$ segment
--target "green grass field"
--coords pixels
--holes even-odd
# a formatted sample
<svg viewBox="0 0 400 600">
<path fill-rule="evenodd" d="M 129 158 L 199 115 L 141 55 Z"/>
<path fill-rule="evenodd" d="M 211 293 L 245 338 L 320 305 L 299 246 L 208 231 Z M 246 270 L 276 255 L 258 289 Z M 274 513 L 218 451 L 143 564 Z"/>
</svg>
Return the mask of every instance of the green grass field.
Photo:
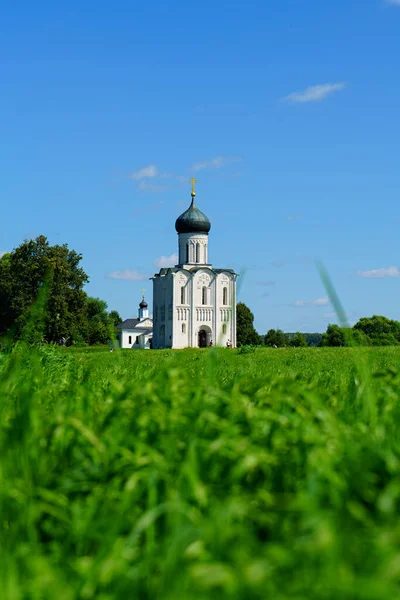
<svg viewBox="0 0 400 600">
<path fill-rule="evenodd" d="M 284 599 L 307 600 L 336 599 L 395 600 L 400 598 L 400 369 L 400 348 L 295 349 L 151 351 L 68 350 L 45 347 L 35 351 L 19 346 L 10 354 L 0 354 L 0 590 L 4 600 L 138 599 L 143 600 Z"/>
</svg>

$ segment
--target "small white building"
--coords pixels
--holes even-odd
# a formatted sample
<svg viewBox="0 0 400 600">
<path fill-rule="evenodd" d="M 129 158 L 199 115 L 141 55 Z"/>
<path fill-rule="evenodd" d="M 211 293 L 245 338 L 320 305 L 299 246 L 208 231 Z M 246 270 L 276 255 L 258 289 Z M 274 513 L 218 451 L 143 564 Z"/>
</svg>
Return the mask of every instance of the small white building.
<svg viewBox="0 0 400 600">
<path fill-rule="evenodd" d="M 144 349 L 149 349 L 152 347 L 153 325 L 153 320 L 148 315 L 148 305 L 143 297 L 139 305 L 138 318 L 130 318 L 117 325 L 117 330 L 119 330 L 118 336 L 121 348 Z"/>
<path fill-rule="evenodd" d="M 237 274 L 231 269 L 215 269 L 209 261 L 208 241 L 211 225 L 207 216 L 198 209 L 195 203 L 194 179 L 192 182 L 192 201 L 190 207 L 176 220 L 175 227 L 178 234 L 179 256 L 179 264 L 172 268 L 163 268 L 153 276 L 153 313 L 154 325 L 153 348 L 170 348 L 203 347 L 212 345 L 236 347 L 236 284 Z"/>
</svg>

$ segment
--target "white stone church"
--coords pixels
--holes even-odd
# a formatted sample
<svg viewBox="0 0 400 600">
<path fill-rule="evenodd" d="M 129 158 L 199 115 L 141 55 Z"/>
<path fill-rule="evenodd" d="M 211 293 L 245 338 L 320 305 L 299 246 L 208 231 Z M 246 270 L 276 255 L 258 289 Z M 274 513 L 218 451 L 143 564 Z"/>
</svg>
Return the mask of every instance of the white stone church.
<svg viewBox="0 0 400 600">
<path fill-rule="evenodd" d="M 215 269 L 209 261 L 209 253 L 208 244 L 211 225 L 207 216 L 198 209 L 195 203 L 194 179 L 192 182 L 192 201 L 190 207 L 176 220 L 175 227 L 178 234 L 179 256 L 179 264 L 172 268 L 161 268 L 160 272 L 152 277 L 153 283 L 153 331 L 152 348 L 162 348 L 206 347 L 211 345 L 236 347 L 236 284 L 237 274 L 231 269 Z"/>
<path fill-rule="evenodd" d="M 119 343 L 121 348 L 144 349 L 149 349 L 152 347 L 153 325 L 153 321 L 149 316 L 148 305 L 143 296 L 139 305 L 138 318 L 128 318 L 117 326 Z"/>
</svg>

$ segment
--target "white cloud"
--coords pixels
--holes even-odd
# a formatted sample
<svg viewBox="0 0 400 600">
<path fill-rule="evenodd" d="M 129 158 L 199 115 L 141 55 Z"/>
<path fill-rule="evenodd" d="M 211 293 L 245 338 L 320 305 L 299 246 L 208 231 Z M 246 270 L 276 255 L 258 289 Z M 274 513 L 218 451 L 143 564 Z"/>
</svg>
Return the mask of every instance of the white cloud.
<svg viewBox="0 0 400 600">
<path fill-rule="evenodd" d="M 386 0 L 386 3 L 393 5 L 400 6 L 400 0 Z"/>
<path fill-rule="evenodd" d="M 387 268 L 374 269 L 370 270 L 361 270 L 357 271 L 357 276 L 365 278 L 372 278 L 395 277 L 400 277 L 400 269 L 396 266 L 391 266 Z"/>
<path fill-rule="evenodd" d="M 326 295 L 326 297 L 316 299 L 312 301 L 296 300 L 293 305 L 293 306 L 297 307 L 314 306 L 325 306 L 329 304 L 329 299 Z"/>
<path fill-rule="evenodd" d="M 6 254 L 8 253 L 5 251 L 0 251 L 0 258 L 1 258 Z"/>
<path fill-rule="evenodd" d="M 292 103 L 296 103 L 317 102 L 322 100 L 329 95 L 333 93 L 344 89 L 347 85 L 343 82 L 338 82 L 340 83 L 328 84 L 330 83 L 311 86 L 300 92 L 295 92 L 288 95 L 282 100 Z"/>
<path fill-rule="evenodd" d="M 154 164 L 151 164 L 141 169 L 136 172 L 130 174 L 129 177 L 132 179 L 139 181 L 143 179 L 157 177 L 158 173 L 158 169 L 157 168 Z"/>
<path fill-rule="evenodd" d="M 141 180 L 139 184 L 139 189 L 143 191 L 154 192 L 163 192 L 167 190 L 168 188 L 167 186 L 154 183 L 151 183 L 145 180 Z"/>
<path fill-rule="evenodd" d="M 126 269 L 122 271 L 114 271 L 106 276 L 109 279 L 122 280 L 137 281 L 141 281 L 149 279 L 149 275 L 139 272 L 141 271 Z"/>
<path fill-rule="evenodd" d="M 241 161 L 241 157 L 233 156 L 228 156 L 226 157 L 220 156 L 201 162 L 194 163 L 191 168 L 192 171 L 198 171 L 208 169 L 219 169 Z"/>
<path fill-rule="evenodd" d="M 169 256 L 162 256 L 154 260 L 154 264 L 159 268 L 166 268 L 175 266 L 178 262 L 179 258 L 177 254 L 175 253 L 174 253 Z"/>
</svg>

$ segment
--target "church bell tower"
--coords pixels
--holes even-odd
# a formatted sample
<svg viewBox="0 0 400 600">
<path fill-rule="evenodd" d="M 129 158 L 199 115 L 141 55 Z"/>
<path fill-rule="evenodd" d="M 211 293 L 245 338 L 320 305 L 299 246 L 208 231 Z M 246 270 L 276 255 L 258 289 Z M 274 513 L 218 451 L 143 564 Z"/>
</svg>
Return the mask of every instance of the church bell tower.
<svg viewBox="0 0 400 600">
<path fill-rule="evenodd" d="M 178 217 L 175 223 L 175 228 L 178 235 L 178 265 L 172 268 L 163 268 L 151 278 L 153 282 L 153 348 L 175 348 L 217 346 L 227 346 L 236 347 L 236 284 L 237 274 L 231 269 L 214 269 L 210 263 L 208 245 L 211 226 L 210 220 L 196 205 L 195 178 L 192 179 L 191 202 L 189 208 Z"/>
</svg>

